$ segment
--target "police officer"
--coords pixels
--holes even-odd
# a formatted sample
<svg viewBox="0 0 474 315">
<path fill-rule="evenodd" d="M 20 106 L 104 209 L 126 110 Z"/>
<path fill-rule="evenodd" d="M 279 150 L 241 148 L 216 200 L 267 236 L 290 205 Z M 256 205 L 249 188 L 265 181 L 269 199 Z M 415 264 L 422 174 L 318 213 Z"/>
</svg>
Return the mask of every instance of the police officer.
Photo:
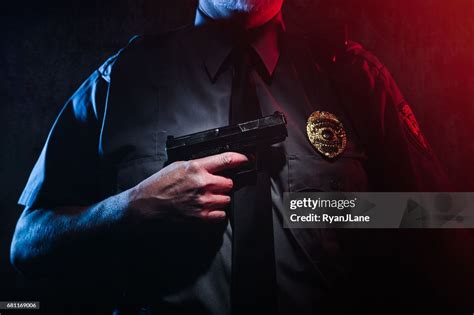
<svg viewBox="0 0 474 315">
<path fill-rule="evenodd" d="M 180 136 L 233 123 L 232 115 L 253 110 L 235 101 L 236 96 L 258 108 L 259 116 L 269 115 L 277 110 L 285 113 L 288 123 L 288 139 L 272 147 L 265 172 L 271 176 L 266 191 L 270 194 L 272 215 L 269 220 L 258 225 L 272 227 L 276 292 L 273 312 L 284 314 L 311 314 L 322 307 L 326 294 L 347 272 L 339 241 L 331 231 L 300 229 L 283 229 L 283 192 L 314 191 L 384 191 L 439 190 L 444 180 L 436 159 L 422 135 L 410 109 L 388 71 L 376 58 L 357 43 L 342 41 L 340 46 L 328 47 L 310 37 L 288 34 L 280 11 L 283 1 L 253 0 L 232 1 L 200 0 L 194 25 L 156 36 L 135 38 L 91 75 L 65 105 L 54 124 L 19 202 L 25 206 L 14 235 L 11 254 L 13 265 L 26 274 L 68 279 L 75 286 L 97 286 L 106 283 L 110 294 L 117 288 L 132 301 L 151 303 L 146 311 L 169 314 L 236 314 L 232 293 L 233 243 L 233 229 L 227 209 L 233 201 L 234 179 L 221 171 L 237 169 L 248 162 L 248 156 L 231 152 L 164 166 L 167 159 L 165 144 L 168 135 Z M 322 134 L 316 131 L 318 123 L 330 126 Z"/>
</svg>

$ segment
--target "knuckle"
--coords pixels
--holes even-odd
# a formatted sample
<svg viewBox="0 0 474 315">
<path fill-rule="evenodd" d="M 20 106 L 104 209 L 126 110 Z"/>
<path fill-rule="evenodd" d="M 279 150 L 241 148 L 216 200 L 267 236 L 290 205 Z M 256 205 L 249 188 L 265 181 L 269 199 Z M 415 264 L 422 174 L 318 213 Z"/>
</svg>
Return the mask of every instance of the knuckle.
<svg viewBox="0 0 474 315">
<path fill-rule="evenodd" d="M 198 205 L 202 206 L 206 204 L 207 202 L 206 198 L 204 196 L 200 196 L 198 197 L 197 197 L 196 201 Z"/>
<path fill-rule="evenodd" d="M 200 168 L 200 166 L 198 162 L 192 160 L 190 161 L 186 161 L 185 163 L 185 167 L 186 171 L 191 173 L 195 173 L 199 172 Z"/>
<path fill-rule="evenodd" d="M 209 211 L 205 210 L 201 211 L 200 211 L 198 215 L 199 218 L 205 220 L 209 218 Z"/>
<path fill-rule="evenodd" d="M 226 166 L 230 165 L 232 162 L 232 154 L 228 153 L 226 153 L 221 156 L 221 165 Z"/>
<path fill-rule="evenodd" d="M 200 175 L 194 176 L 195 186 L 200 189 L 205 189 L 208 185 L 208 183 L 204 176 Z"/>
</svg>

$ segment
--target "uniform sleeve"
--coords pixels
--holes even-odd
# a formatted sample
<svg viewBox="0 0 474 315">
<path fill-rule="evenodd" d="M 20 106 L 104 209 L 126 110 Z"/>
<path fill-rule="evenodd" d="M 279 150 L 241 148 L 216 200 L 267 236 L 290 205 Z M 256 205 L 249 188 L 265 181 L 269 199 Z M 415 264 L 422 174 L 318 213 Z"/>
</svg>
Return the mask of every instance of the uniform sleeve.
<svg viewBox="0 0 474 315">
<path fill-rule="evenodd" d="M 404 98 L 393 78 L 384 66 L 374 81 L 374 90 L 373 95 L 379 116 L 377 129 L 379 133 L 375 142 L 376 147 L 371 148 L 372 162 L 372 172 L 378 187 L 385 191 L 420 191 L 425 192 L 448 191 L 452 190 L 450 182 L 439 161 L 422 132 L 410 106 Z"/>
<path fill-rule="evenodd" d="M 383 189 L 390 191 L 414 191 L 429 192 L 454 191 L 452 184 L 423 134 L 409 105 L 400 92 L 392 77 L 386 69 L 382 69 L 375 87 L 374 95 L 381 109 L 380 117 L 383 146 L 377 160 L 376 167 L 385 171 L 377 177 Z M 431 310 L 437 310 L 439 305 L 456 305 L 459 310 L 467 310 L 469 298 L 467 292 L 471 292 L 472 277 L 467 277 L 462 266 L 472 265 L 472 257 L 464 253 L 472 253 L 472 242 L 466 241 L 473 238 L 467 229 L 402 229 L 392 232 L 392 237 L 395 248 L 399 248 L 399 257 L 408 263 L 406 267 L 402 267 L 400 277 L 409 275 L 405 279 L 412 283 L 412 292 L 422 292 L 418 296 L 419 305 L 430 305 Z M 425 110 L 430 110 L 430 104 L 423 104 Z M 437 301 L 432 300 L 433 294 L 441 298 Z M 384 239 L 383 247 L 389 241 Z"/>
<path fill-rule="evenodd" d="M 116 56 L 113 56 L 87 79 L 73 95 L 64 106 L 56 119 L 50 131 L 45 144 L 18 202 L 27 207 L 46 207 L 80 205 L 88 205 L 98 200 L 98 160 L 100 129 L 110 79 L 109 73 Z"/>
<path fill-rule="evenodd" d="M 403 96 L 394 79 L 386 67 L 372 54 L 363 48 L 359 43 L 350 42 L 334 68 L 334 79 L 339 90 L 342 102 L 352 120 L 359 138 L 361 142 L 366 149 L 368 158 L 365 164 L 369 177 L 371 191 L 428 192 L 447 191 L 452 191 L 452 186 L 445 173 L 440 163 L 421 130 L 410 106 Z M 421 104 L 424 110 L 429 110 L 430 104 Z"/>
</svg>

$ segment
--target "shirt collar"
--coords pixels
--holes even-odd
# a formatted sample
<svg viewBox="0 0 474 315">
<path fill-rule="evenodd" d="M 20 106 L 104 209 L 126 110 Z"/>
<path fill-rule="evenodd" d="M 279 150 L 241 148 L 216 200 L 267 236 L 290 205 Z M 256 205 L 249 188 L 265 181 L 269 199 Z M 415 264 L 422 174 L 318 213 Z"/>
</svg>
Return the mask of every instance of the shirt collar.
<svg viewBox="0 0 474 315">
<path fill-rule="evenodd" d="M 268 22 L 260 27 L 250 30 L 244 34 L 231 30 L 230 28 L 216 22 L 207 16 L 198 8 L 196 11 L 195 25 L 202 29 L 202 37 L 199 43 L 204 64 L 211 80 L 215 83 L 232 49 L 236 46 L 237 38 L 244 36 L 248 36 L 250 45 L 254 48 L 263 64 L 267 76 L 271 77 L 276 67 L 280 54 L 278 42 L 278 37 L 280 32 L 285 30 L 285 26 L 280 12 Z"/>
</svg>

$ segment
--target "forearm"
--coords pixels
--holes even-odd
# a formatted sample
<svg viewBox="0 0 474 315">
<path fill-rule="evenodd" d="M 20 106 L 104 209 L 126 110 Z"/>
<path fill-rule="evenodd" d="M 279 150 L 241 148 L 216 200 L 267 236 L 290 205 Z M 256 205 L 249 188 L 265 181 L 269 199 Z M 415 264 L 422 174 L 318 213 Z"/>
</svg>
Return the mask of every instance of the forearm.
<svg viewBox="0 0 474 315">
<path fill-rule="evenodd" d="M 26 208 L 19 220 L 12 243 L 11 258 L 14 265 L 25 273 L 35 275 L 47 274 L 57 276 L 59 272 L 66 275 L 75 274 L 79 271 L 108 271 L 122 267 L 132 255 L 128 251 L 136 249 L 136 244 L 155 241 L 154 232 L 159 230 L 158 223 L 201 220 L 209 222 L 221 222 L 226 216 L 224 209 L 228 206 L 231 198 L 227 195 L 234 185 L 231 179 L 210 173 L 240 167 L 249 161 L 245 155 L 232 152 L 228 152 L 187 162 L 175 162 L 149 177 L 130 189 L 89 207 L 65 207 L 54 209 L 39 208 L 35 209 Z"/>
<path fill-rule="evenodd" d="M 102 266 L 103 260 L 108 258 L 104 254 L 122 249 L 119 243 L 127 237 L 125 233 L 130 227 L 129 209 L 130 192 L 126 191 L 120 194 L 110 197 L 89 207 L 63 207 L 55 209 L 37 208 L 39 209 L 26 208 L 17 224 L 11 248 L 11 256 L 13 264 L 22 272 L 35 275 L 48 274 L 60 271 L 66 273 L 70 271 L 76 272 L 78 268 L 85 269 L 91 266 Z"/>
</svg>

